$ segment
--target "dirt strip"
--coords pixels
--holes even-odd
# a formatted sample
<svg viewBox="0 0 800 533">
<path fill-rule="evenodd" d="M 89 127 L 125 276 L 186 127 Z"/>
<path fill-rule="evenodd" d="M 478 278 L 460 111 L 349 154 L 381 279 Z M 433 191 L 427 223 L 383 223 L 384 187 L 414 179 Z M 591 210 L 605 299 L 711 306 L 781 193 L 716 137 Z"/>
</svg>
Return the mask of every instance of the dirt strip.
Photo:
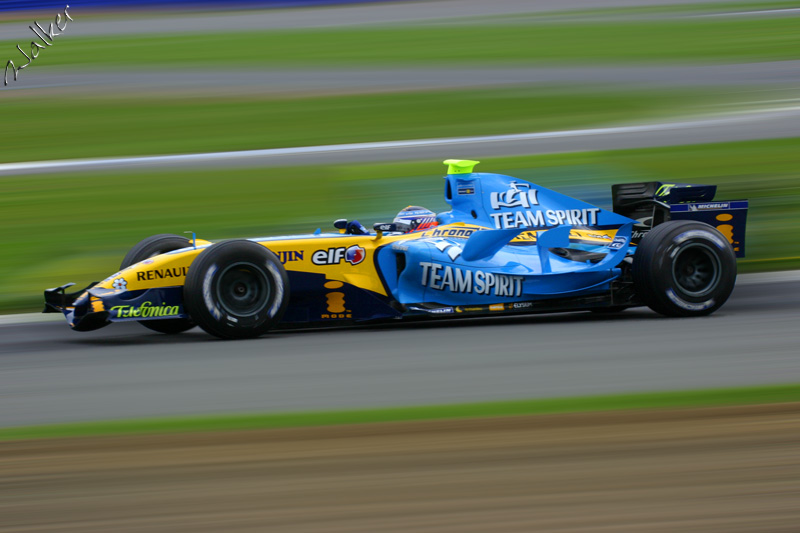
<svg viewBox="0 0 800 533">
<path fill-rule="evenodd" d="M 292 532 L 525 531 L 550 532 L 732 532 L 798 531 L 800 522 L 800 404 L 685 410 L 579 414 L 242 432 L 8 442 L 0 444 L 0 532 L 149 532 L 288 531 Z"/>
</svg>

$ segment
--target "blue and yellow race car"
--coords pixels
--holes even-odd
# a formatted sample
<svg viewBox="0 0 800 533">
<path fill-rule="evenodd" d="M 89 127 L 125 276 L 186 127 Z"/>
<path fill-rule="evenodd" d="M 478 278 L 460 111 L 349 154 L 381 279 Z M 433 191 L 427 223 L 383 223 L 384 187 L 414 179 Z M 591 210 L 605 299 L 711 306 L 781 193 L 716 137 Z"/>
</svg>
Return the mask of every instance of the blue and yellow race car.
<svg viewBox="0 0 800 533">
<path fill-rule="evenodd" d="M 447 160 L 444 195 L 452 210 L 437 214 L 411 206 L 391 223 L 377 223 L 370 231 L 356 221 L 339 220 L 334 223 L 339 232 L 229 240 L 216 243 L 169 234 L 156 235 L 140 242 L 125 256 L 119 272 L 78 292 L 66 293 L 69 284 L 45 291 L 46 312 L 62 312 L 74 330 L 90 331 L 114 322 L 135 321 L 157 332 L 178 333 L 198 325 L 212 335 L 227 339 L 255 337 L 277 327 L 340 325 L 421 317 L 437 318 L 584 310 L 608 313 L 643 304 L 666 316 L 697 316 L 710 314 L 722 306 L 735 286 L 737 256 L 743 257 L 747 201 L 714 201 L 716 186 L 652 182 L 612 186 L 613 212 L 507 175 L 473 172 L 476 161 Z"/>
</svg>

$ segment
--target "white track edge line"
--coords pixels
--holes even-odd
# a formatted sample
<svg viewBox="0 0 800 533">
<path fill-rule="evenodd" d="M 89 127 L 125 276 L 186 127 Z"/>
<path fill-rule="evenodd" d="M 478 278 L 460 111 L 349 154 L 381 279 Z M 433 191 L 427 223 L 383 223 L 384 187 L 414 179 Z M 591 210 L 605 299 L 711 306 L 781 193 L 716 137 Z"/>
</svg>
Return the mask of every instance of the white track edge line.
<svg viewBox="0 0 800 533">
<path fill-rule="evenodd" d="M 598 135 L 637 133 L 655 131 L 663 131 L 720 125 L 764 118 L 784 112 L 800 111 L 800 106 L 785 107 L 743 111 L 718 115 L 710 118 L 686 121 L 624 126 L 501 135 L 373 142 L 266 149 L 152 156 L 141 156 L 110 158 L 92 158 L 8 163 L 0 164 L 0 174 L 4 171 L 20 171 L 130 164 L 153 163 L 202 162 L 224 159 L 234 159 L 291 155 L 307 155 L 325 153 L 420 147 L 444 145 L 497 142 L 505 142 Z"/>
</svg>

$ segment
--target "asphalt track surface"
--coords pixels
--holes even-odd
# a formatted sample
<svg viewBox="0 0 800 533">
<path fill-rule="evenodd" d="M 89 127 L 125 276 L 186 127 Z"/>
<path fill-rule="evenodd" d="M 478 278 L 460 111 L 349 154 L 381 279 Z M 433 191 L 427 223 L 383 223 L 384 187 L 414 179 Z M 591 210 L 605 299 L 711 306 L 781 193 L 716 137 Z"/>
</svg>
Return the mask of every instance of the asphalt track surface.
<svg viewBox="0 0 800 533">
<path fill-rule="evenodd" d="M 255 340 L 231 342 L 215 340 L 199 330 L 172 337 L 151 332 L 135 324 L 114 324 L 96 332 L 77 333 L 61 322 L 0 325 L 0 427 L 93 420 L 215 413 L 275 412 L 494 401 L 514 399 L 788 383 L 800 381 L 800 327 L 800 282 L 795 275 L 792 281 L 749 283 L 744 276 L 728 303 L 713 316 L 695 319 L 666 319 L 644 309 L 632 309 L 610 317 L 585 312 L 524 317 L 460 320 L 298 332 L 276 332 Z"/>
<path fill-rule="evenodd" d="M 639 88 L 733 87 L 739 90 L 751 88 L 763 90 L 767 86 L 794 91 L 800 82 L 800 60 L 750 63 L 643 66 L 606 65 L 602 66 L 564 66 L 492 67 L 488 66 L 408 68 L 354 68 L 276 69 L 272 68 L 234 69 L 215 69 L 213 74 L 206 70 L 188 69 L 166 70 L 103 71 L 74 68 L 67 69 L 47 68 L 34 69 L 4 89 L 12 93 L 38 89 L 58 89 L 63 92 L 90 92 L 103 94 L 182 93 L 195 95 L 205 92 L 219 96 L 238 94 L 303 94 L 357 93 L 385 91 L 456 89 L 543 84 L 561 85 L 586 90 L 589 83 L 592 90 L 629 90 Z"/>
</svg>

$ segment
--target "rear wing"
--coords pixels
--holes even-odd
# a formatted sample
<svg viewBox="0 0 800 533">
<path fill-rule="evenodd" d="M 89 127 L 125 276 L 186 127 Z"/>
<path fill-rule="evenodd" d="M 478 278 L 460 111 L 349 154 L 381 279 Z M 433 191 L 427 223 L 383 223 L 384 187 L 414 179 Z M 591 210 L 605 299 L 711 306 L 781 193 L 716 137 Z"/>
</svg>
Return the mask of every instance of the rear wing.
<svg viewBox="0 0 800 533">
<path fill-rule="evenodd" d="M 655 226 L 669 220 L 692 220 L 707 223 L 721 232 L 731 244 L 737 257 L 745 257 L 745 232 L 747 212 L 749 205 L 747 200 L 722 201 L 714 201 L 717 186 L 679 183 L 643 182 L 612 185 L 613 211 L 637 221 L 633 229 L 631 241 L 635 245 Z"/>
</svg>

